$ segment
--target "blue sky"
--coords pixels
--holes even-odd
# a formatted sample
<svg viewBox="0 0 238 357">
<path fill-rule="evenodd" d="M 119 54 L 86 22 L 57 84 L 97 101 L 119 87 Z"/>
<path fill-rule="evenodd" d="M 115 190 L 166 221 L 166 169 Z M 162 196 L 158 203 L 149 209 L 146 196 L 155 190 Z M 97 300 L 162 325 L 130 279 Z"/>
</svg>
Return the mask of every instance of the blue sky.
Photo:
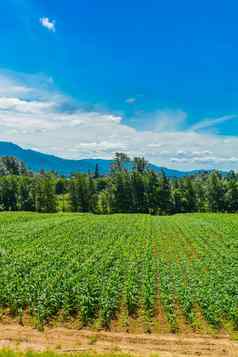
<svg viewBox="0 0 238 357">
<path fill-rule="evenodd" d="M 237 19 L 238 5 L 237 1 L 198 1 L 122 0 L 117 2 L 106 0 L 77 1 L 35 0 L 7 0 L 0 2 L 0 41 L 0 140 L 10 140 L 24 146 L 70 158 L 97 157 L 110 158 L 115 151 L 126 151 L 133 155 L 142 154 L 155 163 L 180 169 L 205 168 L 238 169 L 238 23 Z"/>
</svg>

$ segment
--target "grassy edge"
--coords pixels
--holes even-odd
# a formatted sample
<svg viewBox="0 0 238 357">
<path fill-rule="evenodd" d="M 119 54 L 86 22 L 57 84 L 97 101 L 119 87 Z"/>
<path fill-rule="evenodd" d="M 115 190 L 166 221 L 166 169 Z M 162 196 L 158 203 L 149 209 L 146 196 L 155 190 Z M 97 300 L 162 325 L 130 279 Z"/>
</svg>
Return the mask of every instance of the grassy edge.
<svg viewBox="0 0 238 357">
<path fill-rule="evenodd" d="M 41 352 L 29 351 L 23 352 L 19 351 L 15 351 L 8 349 L 4 349 L 0 350 L 0 357 L 62 357 L 66 356 L 77 357 L 132 357 L 132 355 L 130 354 L 118 352 L 103 353 L 91 352 L 59 352 L 49 351 Z M 153 355 L 153 357 L 159 357 L 158 353 L 157 355 Z"/>
</svg>

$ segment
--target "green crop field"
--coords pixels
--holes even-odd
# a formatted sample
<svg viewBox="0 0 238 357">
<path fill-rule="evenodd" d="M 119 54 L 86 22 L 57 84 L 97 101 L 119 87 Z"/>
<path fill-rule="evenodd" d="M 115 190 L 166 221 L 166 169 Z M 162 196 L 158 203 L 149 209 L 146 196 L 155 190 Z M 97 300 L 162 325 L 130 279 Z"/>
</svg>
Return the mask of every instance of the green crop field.
<svg viewBox="0 0 238 357">
<path fill-rule="evenodd" d="M 60 317 L 64 321 L 78 321 L 80 326 L 114 327 L 116 321 L 120 321 L 122 327 L 130 329 L 133 323 L 143 326 L 144 330 L 153 331 L 163 326 L 168 326 L 169 331 L 178 331 L 186 327 L 193 329 L 213 329 L 228 328 L 232 330 L 238 329 L 238 216 L 225 214 L 190 214 L 165 217 L 158 217 L 146 215 L 123 215 L 99 216 L 88 214 L 65 214 L 1 213 L 0 221 L 0 317 L 13 316 L 22 322 L 26 312 L 39 327 Z"/>
</svg>

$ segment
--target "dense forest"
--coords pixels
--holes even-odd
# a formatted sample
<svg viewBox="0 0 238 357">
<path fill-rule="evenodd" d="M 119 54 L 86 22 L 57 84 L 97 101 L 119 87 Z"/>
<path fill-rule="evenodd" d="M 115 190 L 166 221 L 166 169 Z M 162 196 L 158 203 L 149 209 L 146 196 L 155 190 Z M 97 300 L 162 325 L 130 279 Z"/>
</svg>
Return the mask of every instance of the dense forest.
<svg viewBox="0 0 238 357">
<path fill-rule="evenodd" d="M 127 155 L 116 152 L 110 175 L 101 177 L 99 165 L 95 167 L 95 172 L 86 174 L 75 173 L 68 177 L 60 177 L 54 172 L 49 173 L 41 172 L 36 174 L 29 171 L 23 163 L 12 157 L 4 157 L 0 159 L 0 210 L 17 211 L 55 212 L 59 211 L 88 212 L 99 214 L 124 213 L 145 213 L 163 215 L 190 212 L 238 212 L 238 174 L 232 171 L 226 174 L 222 174 L 217 171 L 199 173 L 190 177 L 176 178 L 168 178 L 162 171 L 160 175 L 148 169 L 148 162 L 143 158 L 137 157 L 131 160 Z"/>
</svg>

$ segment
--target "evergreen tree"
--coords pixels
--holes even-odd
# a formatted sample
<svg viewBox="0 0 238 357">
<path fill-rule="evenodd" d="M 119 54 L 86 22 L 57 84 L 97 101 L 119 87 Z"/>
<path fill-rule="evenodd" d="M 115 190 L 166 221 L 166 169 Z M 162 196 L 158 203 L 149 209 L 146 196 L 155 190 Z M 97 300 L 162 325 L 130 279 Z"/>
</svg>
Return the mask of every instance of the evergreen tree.
<svg viewBox="0 0 238 357">
<path fill-rule="evenodd" d="M 94 178 L 97 179 L 100 177 L 99 164 L 97 163 L 95 167 L 95 169 Z"/>
<path fill-rule="evenodd" d="M 223 182 L 221 176 L 217 171 L 213 171 L 208 177 L 208 186 L 207 191 L 208 205 L 209 211 L 214 212 L 220 212 L 224 211 L 225 207 L 224 190 Z"/>
<path fill-rule="evenodd" d="M 79 205 L 79 199 L 78 186 L 78 182 L 76 178 L 75 177 L 70 180 L 69 195 L 70 207 L 72 212 L 78 212 L 80 210 Z"/>
<path fill-rule="evenodd" d="M 130 175 L 129 173 L 122 171 L 120 171 L 115 173 L 113 177 L 114 199 L 114 203 L 113 205 L 115 212 L 124 213 L 128 213 L 133 211 L 133 199 Z"/>
<path fill-rule="evenodd" d="M 199 179 L 195 178 L 194 183 L 194 190 L 196 197 L 196 210 L 199 212 L 205 212 L 208 210 L 206 196 L 206 181 L 204 181 L 203 177 L 202 179 L 198 178 Z"/>
<path fill-rule="evenodd" d="M 172 193 L 173 209 L 172 213 L 180 213 L 185 212 L 186 206 L 184 194 L 184 192 L 179 186 L 175 186 L 173 189 Z"/>
<path fill-rule="evenodd" d="M 147 169 L 148 165 L 148 161 L 145 160 L 144 157 L 135 157 L 133 160 L 133 168 L 136 172 L 140 173 L 144 173 Z"/>
<path fill-rule="evenodd" d="M 17 177 L 13 176 L 6 176 L 1 178 L 1 188 L 0 192 L 1 198 L 1 204 L 4 210 L 10 211 L 14 211 L 18 210 L 18 198 L 19 190 L 18 181 Z"/>
<path fill-rule="evenodd" d="M 148 209 L 149 213 L 154 214 L 158 214 L 159 210 L 159 205 L 160 193 L 159 189 L 160 185 L 159 175 L 151 171 L 148 175 L 148 197 L 149 205 Z"/>
<path fill-rule="evenodd" d="M 34 203 L 32 193 L 32 178 L 25 176 L 21 176 L 19 180 L 18 179 L 19 193 L 19 198 L 18 196 L 19 202 L 19 210 L 26 211 L 33 211 L 34 209 Z"/>
<path fill-rule="evenodd" d="M 227 179 L 226 186 L 225 201 L 226 211 L 229 212 L 238 212 L 238 182 L 236 174 L 233 172 L 231 172 L 228 177 Z"/>
<path fill-rule="evenodd" d="M 22 162 L 18 160 L 14 157 L 7 156 L 5 157 L 0 158 L 1 164 L 3 166 L 4 166 L 8 175 L 13 175 L 18 176 L 23 175 L 27 175 L 27 170 L 23 162 Z"/>
<path fill-rule="evenodd" d="M 124 153 L 119 153 L 118 151 L 115 155 L 112 166 L 112 173 L 116 173 L 121 172 L 126 170 L 126 169 L 125 165 L 129 163 L 130 162 L 130 158 Z"/>
<path fill-rule="evenodd" d="M 183 182 L 184 202 L 186 206 L 185 209 L 186 212 L 195 212 L 197 209 L 197 199 L 195 190 L 193 186 L 192 178 L 188 177 L 186 177 L 183 181 Z"/>
<path fill-rule="evenodd" d="M 44 208 L 44 212 L 53 213 L 57 211 L 57 206 L 56 193 L 55 186 L 56 188 L 54 176 L 50 174 L 46 176 L 44 180 L 43 190 L 44 194 L 44 203 L 45 207 Z"/>
<path fill-rule="evenodd" d="M 57 211 L 57 204 L 55 186 L 56 188 L 55 181 L 55 180 L 52 174 L 40 174 L 35 178 L 35 182 L 33 184 L 33 189 L 34 191 L 32 196 L 33 196 L 34 201 L 35 209 L 37 212 L 48 213 L 53 213 Z"/>
<path fill-rule="evenodd" d="M 131 174 L 131 181 L 132 195 L 131 208 L 133 212 L 146 213 L 148 213 L 149 208 L 148 201 L 148 176 L 143 174 L 139 169 Z"/>
<path fill-rule="evenodd" d="M 169 180 L 166 176 L 163 170 L 162 172 L 159 179 L 159 184 L 157 188 L 156 196 L 158 201 L 157 203 L 158 207 L 158 213 L 163 215 L 168 214 L 172 212 L 172 197 L 171 188 Z"/>
<path fill-rule="evenodd" d="M 119 213 L 138 213 L 167 214 L 185 212 L 238 212 L 238 175 L 233 172 L 223 176 L 218 171 L 199 173 L 190 177 L 170 179 L 163 172 L 159 174 L 149 170 L 145 158 L 135 157 L 132 164 L 126 154 L 116 153 L 111 175 L 99 177 L 99 167 L 95 167 L 95 174 L 77 174 L 69 178 L 59 177 L 54 173 L 46 173 L 42 170 L 40 174 L 29 173 L 19 161 L 9 157 L 0 159 L 0 210 L 17 210 L 45 212 L 56 212 L 58 207 L 62 207 L 62 197 L 63 199 L 63 212 L 65 208 L 64 198 L 69 196 L 70 210 L 74 212 L 92 212 L 100 214 Z"/>
</svg>

